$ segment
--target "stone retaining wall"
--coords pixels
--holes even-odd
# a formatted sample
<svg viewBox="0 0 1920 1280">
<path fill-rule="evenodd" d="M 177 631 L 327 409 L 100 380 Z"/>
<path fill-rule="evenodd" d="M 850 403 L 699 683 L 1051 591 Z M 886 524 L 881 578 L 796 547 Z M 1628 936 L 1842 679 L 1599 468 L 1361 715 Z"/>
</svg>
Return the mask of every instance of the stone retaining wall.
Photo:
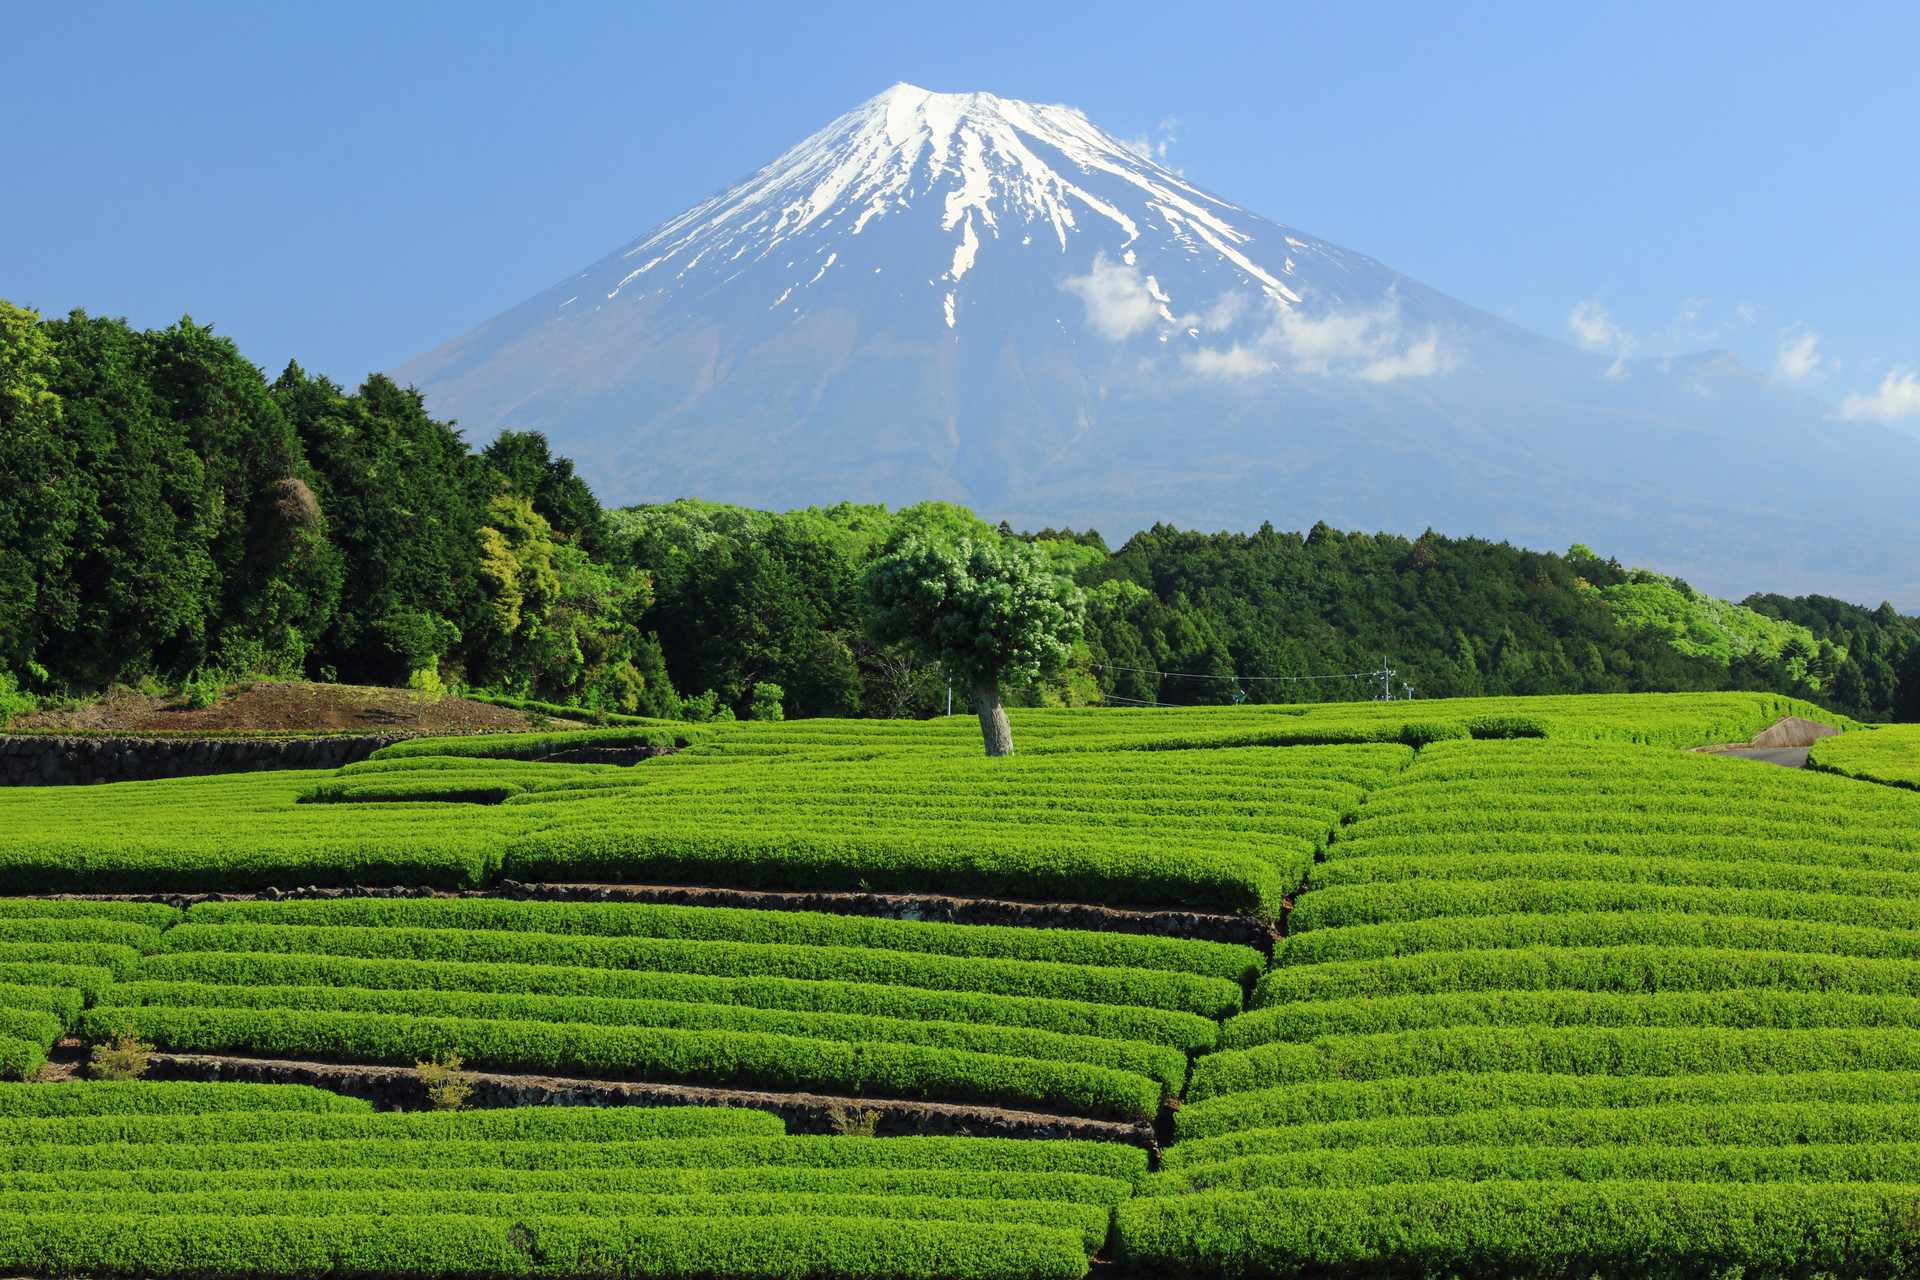
<svg viewBox="0 0 1920 1280">
<path fill-rule="evenodd" d="M 868 1109 L 879 1113 L 876 1136 L 936 1135 L 1120 1141 L 1158 1151 L 1154 1127 L 1055 1114 L 930 1102 L 731 1090 L 691 1086 L 476 1072 L 467 1076 L 475 1088 L 468 1104 L 478 1109 L 537 1105 L 608 1106 L 744 1106 L 780 1114 L 792 1134 L 834 1133 L 834 1112 L 855 1117 Z M 249 1058 L 223 1055 L 153 1053 L 146 1079 L 304 1084 L 371 1101 L 380 1109 L 425 1110 L 430 1104 L 418 1071 L 410 1068 Z"/>
<path fill-rule="evenodd" d="M 282 769 L 329 769 L 366 759 L 373 751 L 415 735 L 383 735 L 292 738 L 162 738 L 19 735 L 0 736 L 0 785 L 62 785 L 141 780 Z"/>
</svg>

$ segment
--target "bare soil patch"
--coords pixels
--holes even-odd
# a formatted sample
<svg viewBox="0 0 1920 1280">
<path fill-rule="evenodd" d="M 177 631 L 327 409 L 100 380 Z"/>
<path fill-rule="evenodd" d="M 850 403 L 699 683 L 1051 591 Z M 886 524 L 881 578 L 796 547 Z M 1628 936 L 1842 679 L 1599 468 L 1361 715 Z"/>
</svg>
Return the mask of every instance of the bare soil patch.
<svg viewBox="0 0 1920 1280">
<path fill-rule="evenodd" d="M 203 708 L 133 690 L 119 690 L 71 711 L 43 711 L 16 718 L 9 731 L 43 733 L 78 732 L 138 735 L 157 733 L 299 733 L 352 731 L 461 731 L 532 728 L 528 713 L 459 697 L 427 695 L 407 689 L 300 682 L 261 681 L 230 686 L 217 701 Z M 555 719 L 548 723 L 565 727 L 574 723 Z"/>
</svg>

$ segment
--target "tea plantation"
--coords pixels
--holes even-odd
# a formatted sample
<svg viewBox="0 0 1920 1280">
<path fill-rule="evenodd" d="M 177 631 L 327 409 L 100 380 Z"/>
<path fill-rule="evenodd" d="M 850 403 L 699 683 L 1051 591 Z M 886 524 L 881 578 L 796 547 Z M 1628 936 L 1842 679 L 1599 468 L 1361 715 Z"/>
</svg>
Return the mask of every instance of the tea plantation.
<svg viewBox="0 0 1920 1280">
<path fill-rule="evenodd" d="M 1144 1276 L 1895 1277 L 1920 1269 L 1920 764 L 1907 729 L 1863 727 L 1774 695 L 1707 694 L 1015 714 L 1016 757 L 982 760 L 972 722 L 809 721 L 416 740 L 342 770 L 0 791 L 1 1013 L 0 1173 L 0 1275 L 247 1276 L 1078 1277 L 1096 1266 Z M 454 1053 L 480 1073 L 681 1087 L 710 1105 L 400 1111 L 296 1084 L 32 1081 L 92 1046 L 133 1036 L 163 1055 L 398 1068 Z M 884 916 L 527 896 L 540 883 L 663 885 L 1039 900 L 1112 907 L 1101 929 L 951 924 Z M 1014 1118 L 1107 1139 L 800 1133 L 785 1098 Z M 1741 742 L 1788 714 L 1844 727 L 1797 770 L 1685 748 Z M 559 752 L 677 746 L 634 765 L 547 761 Z M 284 895 L 307 886 L 432 886 L 432 897 Z M 1206 940 L 1206 922 L 1237 920 L 1259 946 Z"/>
</svg>

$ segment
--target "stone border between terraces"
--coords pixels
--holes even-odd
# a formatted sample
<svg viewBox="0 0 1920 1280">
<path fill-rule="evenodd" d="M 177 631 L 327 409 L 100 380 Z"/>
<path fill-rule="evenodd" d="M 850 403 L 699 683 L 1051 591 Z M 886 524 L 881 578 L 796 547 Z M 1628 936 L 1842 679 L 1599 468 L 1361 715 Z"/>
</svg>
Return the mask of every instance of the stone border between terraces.
<svg viewBox="0 0 1920 1280">
<path fill-rule="evenodd" d="M 796 1134 L 834 1134 L 834 1112 L 857 1119 L 865 1111 L 877 1112 L 876 1136 L 919 1135 L 1117 1141 L 1158 1151 L 1154 1127 L 1050 1113 L 895 1099 L 729 1090 L 680 1085 L 528 1075 L 465 1072 L 474 1089 L 468 1106 L 479 1109 L 537 1106 L 736 1106 L 773 1112 Z M 369 1101 L 383 1110 L 425 1110 L 431 1106 L 418 1070 L 411 1068 L 197 1054 L 154 1052 L 145 1079 L 309 1085 Z"/>
</svg>

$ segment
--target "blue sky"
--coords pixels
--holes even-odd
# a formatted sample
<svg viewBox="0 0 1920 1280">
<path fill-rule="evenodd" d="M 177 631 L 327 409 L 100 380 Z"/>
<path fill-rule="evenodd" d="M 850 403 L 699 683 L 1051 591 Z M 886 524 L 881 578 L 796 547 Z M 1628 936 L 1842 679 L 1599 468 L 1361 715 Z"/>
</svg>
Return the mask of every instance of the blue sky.
<svg viewBox="0 0 1920 1280">
<path fill-rule="evenodd" d="M 289 358 L 350 384 L 469 329 L 705 197 L 893 82 L 1073 104 L 1115 134 L 1165 144 L 1167 162 L 1231 201 L 1366 254 L 1457 297 L 1558 339 L 1651 357 L 1720 346 L 1845 410 L 1920 432 L 1920 90 L 1920 5 L 1806 5 L 776 4 L 646 5 L 53 5 L 0 0 L 8 126 L 0 135 L 0 296 L 56 314 L 76 307 L 160 326 L 186 313 L 215 324 L 272 373 Z"/>
</svg>

